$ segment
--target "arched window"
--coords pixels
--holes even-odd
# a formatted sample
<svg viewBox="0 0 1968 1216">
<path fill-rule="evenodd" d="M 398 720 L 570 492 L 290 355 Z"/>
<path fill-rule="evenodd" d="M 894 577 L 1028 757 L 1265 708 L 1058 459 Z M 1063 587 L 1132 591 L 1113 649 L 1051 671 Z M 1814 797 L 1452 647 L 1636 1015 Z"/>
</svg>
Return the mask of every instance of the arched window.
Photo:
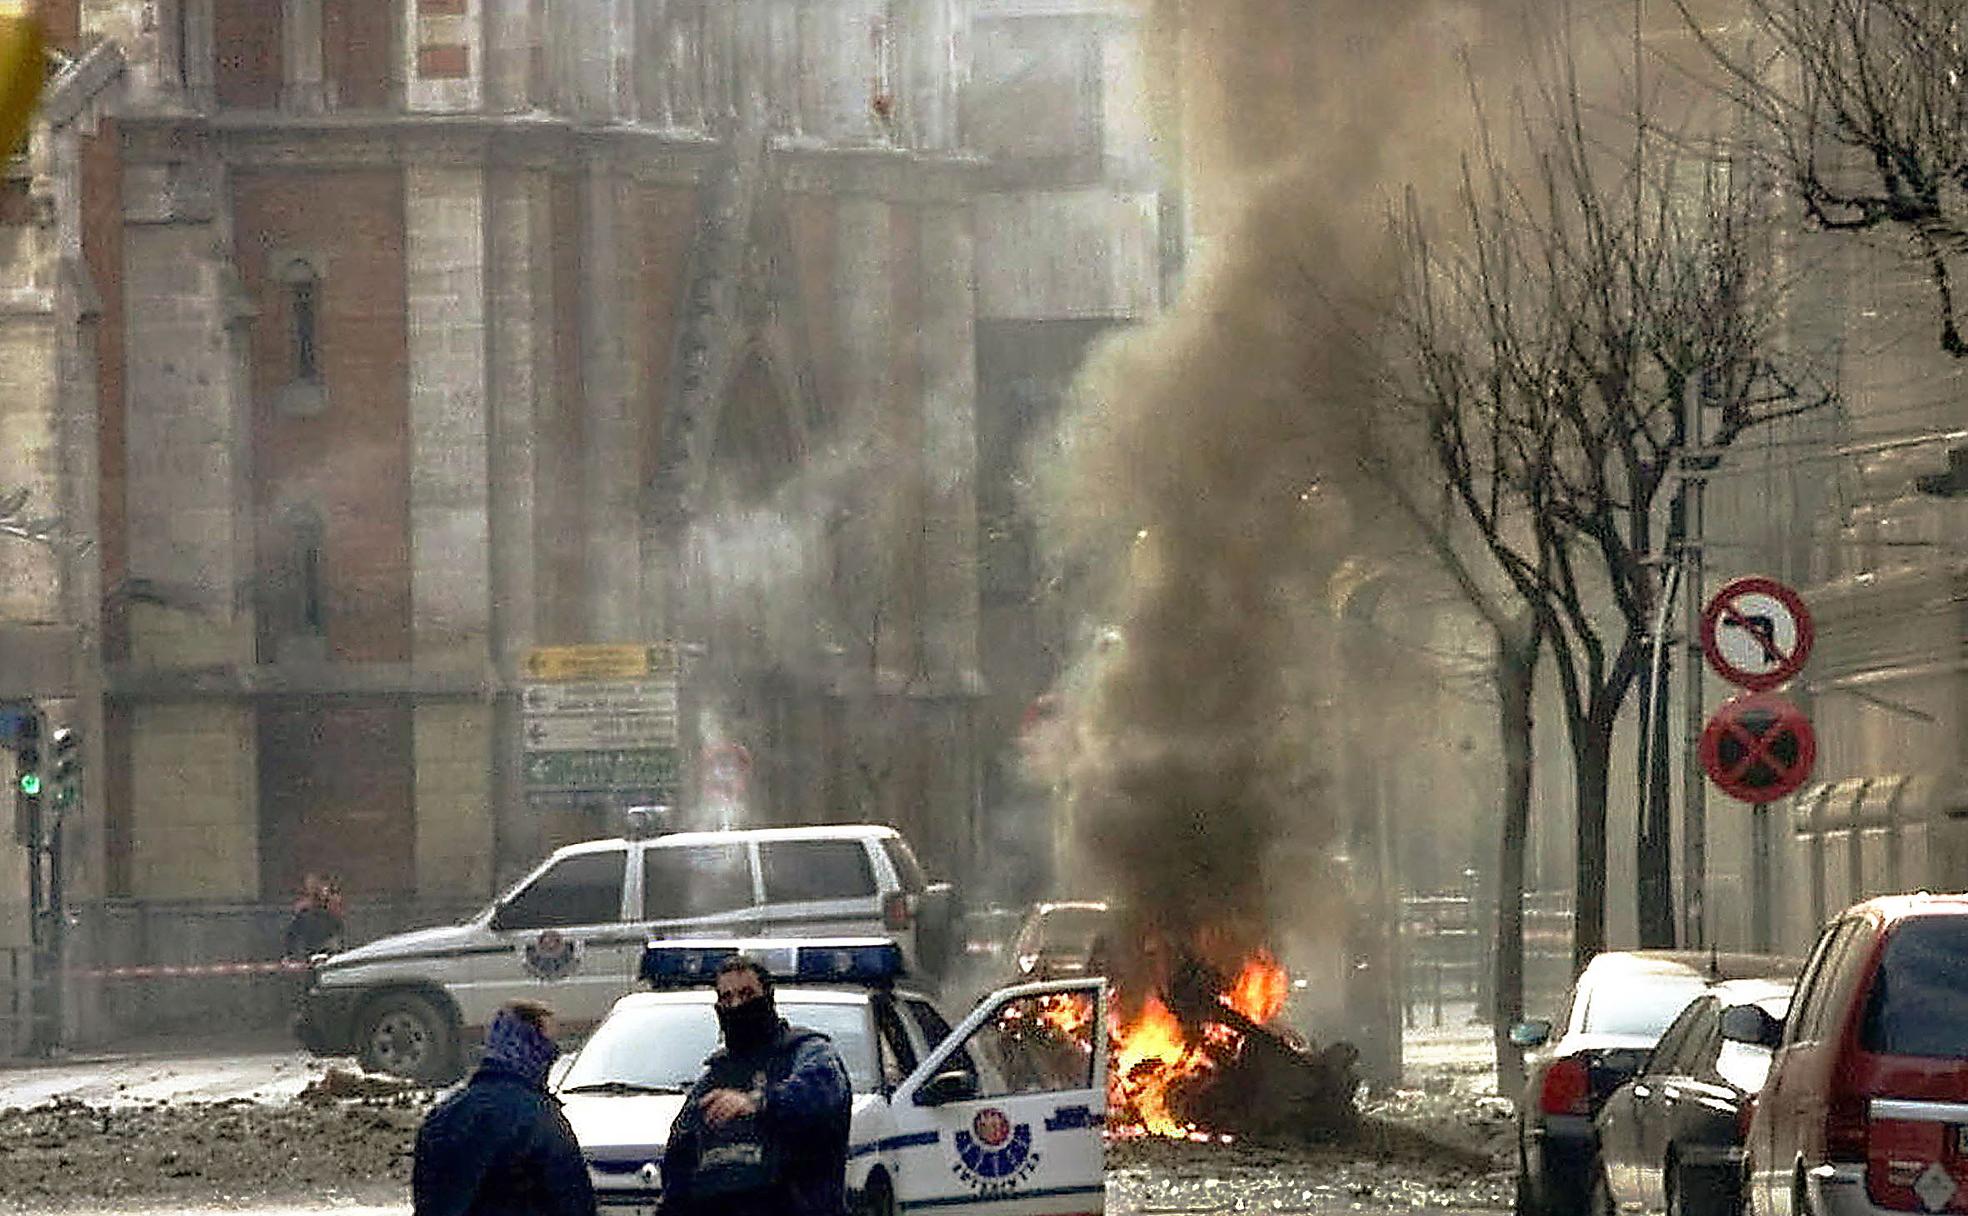
<svg viewBox="0 0 1968 1216">
<path fill-rule="evenodd" d="M 325 604 L 324 529 L 320 515 L 310 509 L 296 519 L 293 532 L 294 560 L 298 585 L 299 633 L 306 636 L 326 636 L 327 620 Z"/>
<path fill-rule="evenodd" d="M 290 326 L 290 379 L 301 383 L 318 384 L 322 380 L 319 353 L 319 319 L 321 279 L 311 264 L 301 259 L 294 259 L 283 269 L 282 280 L 287 288 Z"/>
</svg>

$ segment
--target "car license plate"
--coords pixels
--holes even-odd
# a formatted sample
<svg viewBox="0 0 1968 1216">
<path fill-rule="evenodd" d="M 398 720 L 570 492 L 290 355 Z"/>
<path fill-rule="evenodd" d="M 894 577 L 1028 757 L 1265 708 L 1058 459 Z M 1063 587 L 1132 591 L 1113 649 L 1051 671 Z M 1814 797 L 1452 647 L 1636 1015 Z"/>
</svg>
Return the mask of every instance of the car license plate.
<svg viewBox="0 0 1968 1216">
<path fill-rule="evenodd" d="M 1968 1157 L 1968 1125 L 1958 1125 L 1954 1127 L 1955 1153 L 1957 1157 Z"/>
</svg>

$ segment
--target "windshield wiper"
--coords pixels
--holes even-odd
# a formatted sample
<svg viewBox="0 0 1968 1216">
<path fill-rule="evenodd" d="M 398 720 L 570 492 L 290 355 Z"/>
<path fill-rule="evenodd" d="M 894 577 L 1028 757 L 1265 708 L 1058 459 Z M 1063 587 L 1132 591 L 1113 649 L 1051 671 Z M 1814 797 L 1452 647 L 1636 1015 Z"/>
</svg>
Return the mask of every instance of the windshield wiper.
<svg viewBox="0 0 1968 1216">
<path fill-rule="evenodd" d="M 602 1093 L 616 1095 L 680 1095 L 687 1092 L 684 1088 L 673 1086 L 654 1086 L 618 1080 L 564 1087 L 561 1093 Z"/>
</svg>

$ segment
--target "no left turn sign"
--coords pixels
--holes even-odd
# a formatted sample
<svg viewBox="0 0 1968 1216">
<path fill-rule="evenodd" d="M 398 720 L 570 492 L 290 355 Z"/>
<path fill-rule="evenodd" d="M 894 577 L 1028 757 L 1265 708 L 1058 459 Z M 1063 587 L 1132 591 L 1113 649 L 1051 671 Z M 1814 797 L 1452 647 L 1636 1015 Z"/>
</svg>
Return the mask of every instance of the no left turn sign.
<svg viewBox="0 0 1968 1216">
<path fill-rule="evenodd" d="M 1707 604 L 1701 620 L 1701 647 L 1712 668 L 1725 680 L 1752 691 L 1763 691 L 1781 685 L 1802 670 L 1815 636 L 1811 616 L 1796 590 L 1767 577 L 1746 577 L 1727 583 Z"/>
</svg>

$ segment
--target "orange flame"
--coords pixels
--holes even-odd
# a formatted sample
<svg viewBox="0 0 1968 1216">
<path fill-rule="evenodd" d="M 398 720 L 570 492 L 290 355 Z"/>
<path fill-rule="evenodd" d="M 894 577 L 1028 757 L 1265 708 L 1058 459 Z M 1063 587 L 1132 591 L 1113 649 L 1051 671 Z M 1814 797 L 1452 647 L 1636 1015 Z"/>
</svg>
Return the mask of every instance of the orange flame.
<svg viewBox="0 0 1968 1216">
<path fill-rule="evenodd" d="M 1203 1042 L 1191 1043 L 1182 1024 L 1158 997 L 1150 995 L 1136 1019 L 1115 1025 L 1109 1084 L 1109 1123 L 1120 1135 L 1147 1134 L 1173 1138 L 1196 1138 L 1204 1134 L 1181 1120 L 1170 1107 L 1176 1084 L 1217 1067 L 1206 1045 L 1221 1051 L 1235 1051 L 1241 1037 L 1235 1029 L 1217 1023 L 1203 1028 Z M 1289 989 L 1289 976 L 1269 953 L 1260 952 L 1246 961 L 1235 981 L 1219 997 L 1222 1003 L 1261 1026 L 1281 1012 Z"/>
</svg>

